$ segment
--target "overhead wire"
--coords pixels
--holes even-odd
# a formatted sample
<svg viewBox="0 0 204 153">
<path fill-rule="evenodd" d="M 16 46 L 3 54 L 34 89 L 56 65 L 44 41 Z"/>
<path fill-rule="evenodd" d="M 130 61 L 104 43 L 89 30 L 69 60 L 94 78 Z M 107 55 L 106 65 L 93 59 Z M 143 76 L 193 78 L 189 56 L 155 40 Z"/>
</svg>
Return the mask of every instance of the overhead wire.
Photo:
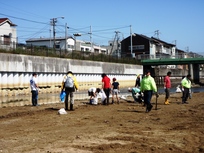
<svg viewBox="0 0 204 153">
<path fill-rule="evenodd" d="M 123 26 L 121 27 L 117 27 L 105 29 L 95 30 L 93 30 L 91 34 L 96 37 L 103 38 L 112 39 L 112 38 L 100 35 L 94 34 L 97 33 L 107 32 L 107 34 L 111 34 L 107 31 L 110 31 L 122 29 L 129 27 L 130 26 Z M 83 36 L 90 35 L 90 26 L 88 26 L 86 27 L 78 28 L 78 29 L 70 27 L 69 28 L 69 32 L 72 33 L 81 33 Z M 41 24 L 44 24 L 48 26 L 49 25 L 50 27 L 50 23 L 45 22 L 41 22 L 27 19 L 19 17 L 17 17 L 0 13 L 0 15 L 2 15 L 17 19 L 29 22 Z M 56 26 L 57 31 L 56 32 L 60 34 L 60 33 L 64 33 L 65 31 L 65 26 L 64 24 L 64 29 L 62 29 L 63 25 L 61 24 L 58 26 Z M 33 36 L 35 36 L 41 32 L 42 32 L 42 29 L 41 29 L 37 32 L 33 31 L 33 26 L 31 31 L 29 31 L 30 30 L 25 31 L 25 27 L 23 30 L 23 32 L 28 32 L 28 31 L 30 32 L 35 32 L 34 34 L 29 37 L 30 39 Z M 89 28 L 89 30 L 85 31 L 84 30 Z"/>
</svg>

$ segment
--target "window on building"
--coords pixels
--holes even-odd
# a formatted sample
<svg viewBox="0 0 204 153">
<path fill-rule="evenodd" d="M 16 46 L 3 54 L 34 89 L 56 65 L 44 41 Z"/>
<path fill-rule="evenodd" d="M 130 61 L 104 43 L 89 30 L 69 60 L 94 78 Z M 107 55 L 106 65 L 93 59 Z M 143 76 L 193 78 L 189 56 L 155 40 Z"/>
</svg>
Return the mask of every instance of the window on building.
<svg viewBox="0 0 204 153">
<path fill-rule="evenodd" d="M 11 40 L 10 36 L 6 35 L 2 36 L 4 37 L 4 45 L 10 45 L 11 41 Z"/>
<path fill-rule="evenodd" d="M 60 45 L 55 45 L 56 50 L 57 49 L 60 49 Z"/>
</svg>

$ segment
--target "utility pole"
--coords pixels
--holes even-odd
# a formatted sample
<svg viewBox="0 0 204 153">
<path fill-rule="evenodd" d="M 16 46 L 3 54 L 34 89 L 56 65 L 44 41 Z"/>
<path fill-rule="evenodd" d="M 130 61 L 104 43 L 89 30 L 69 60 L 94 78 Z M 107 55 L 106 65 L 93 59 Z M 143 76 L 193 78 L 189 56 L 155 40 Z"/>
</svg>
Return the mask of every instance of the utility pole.
<svg viewBox="0 0 204 153">
<path fill-rule="evenodd" d="M 189 47 L 187 45 L 186 50 L 186 52 L 189 52 Z"/>
<path fill-rule="evenodd" d="M 67 22 L 65 25 L 65 51 L 67 51 L 67 31 L 68 27 L 67 26 Z"/>
<path fill-rule="evenodd" d="M 56 18 L 53 18 L 51 22 L 51 23 L 53 27 L 53 48 L 55 52 L 55 35 L 56 31 L 55 33 L 55 28 L 57 20 Z"/>
<path fill-rule="evenodd" d="M 156 30 L 155 33 L 157 39 L 159 39 L 159 30 Z"/>
<path fill-rule="evenodd" d="M 131 52 L 131 58 L 132 56 L 133 49 L 132 44 L 132 26 L 130 24 L 130 35 L 131 41 L 130 39 L 131 43 L 130 41 L 131 45 L 130 47 L 132 48 L 130 48 Z"/>
<path fill-rule="evenodd" d="M 51 28 L 51 26 L 49 31 L 50 33 L 50 43 L 49 48 L 51 48 L 51 30 L 52 32 Z"/>
<path fill-rule="evenodd" d="M 118 33 L 121 33 L 118 31 L 116 31 L 117 39 L 117 56 L 119 57 L 120 56 L 119 53 L 119 37 Z"/>
<path fill-rule="evenodd" d="M 174 40 L 175 46 L 175 54 L 176 58 L 178 58 L 177 47 L 177 40 Z"/>
<path fill-rule="evenodd" d="M 87 34 L 90 34 L 90 41 L 91 49 L 90 49 L 92 53 L 92 47 L 93 49 L 92 44 L 92 27 L 90 25 L 90 32 Z"/>
<path fill-rule="evenodd" d="M 59 17 L 55 18 L 52 18 L 51 20 L 51 24 L 53 27 L 53 48 L 55 52 L 55 33 L 56 35 L 55 27 L 57 22 L 57 18 L 61 18 L 64 19 L 64 17 Z"/>
<path fill-rule="evenodd" d="M 119 55 L 119 50 L 118 46 L 119 42 L 118 44 L 119 38 L 118 33 L 121 33 L 119 31 L 115 31 L 115 35 L 112 45 L 111 50 L 109 54 L 111 55 L 113 51 L 113 47 L 115 49 L 115 42 L 117 42 L 116 51 L 118 51 L 116 53 L 118 57 Z M 114 52 L 114 54 L 115 54 L 115 53 Z M 114 51 L 115 51 L 115 50 L 114 50 Z"/>
</svg>

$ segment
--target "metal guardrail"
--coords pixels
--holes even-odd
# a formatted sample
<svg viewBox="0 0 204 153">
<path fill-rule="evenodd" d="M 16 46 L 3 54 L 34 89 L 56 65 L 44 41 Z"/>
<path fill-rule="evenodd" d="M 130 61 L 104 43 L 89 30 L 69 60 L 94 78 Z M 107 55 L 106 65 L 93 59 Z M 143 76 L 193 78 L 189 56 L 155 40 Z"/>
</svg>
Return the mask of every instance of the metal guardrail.
<svg viewBox="0 0 204 153">
<path fill-rule="evenodd" d="M 182 53 L 174 55 L 155 54 L 157 55 L 145 54 L 137 55 L 135 58 L 142 60 L 144 60 L 149 59 L 147 60 L 154 59 L 176 59 L 191 58 L 203 58 L 204 56 L 200 54 L 194 53 Z"/>
</svg>

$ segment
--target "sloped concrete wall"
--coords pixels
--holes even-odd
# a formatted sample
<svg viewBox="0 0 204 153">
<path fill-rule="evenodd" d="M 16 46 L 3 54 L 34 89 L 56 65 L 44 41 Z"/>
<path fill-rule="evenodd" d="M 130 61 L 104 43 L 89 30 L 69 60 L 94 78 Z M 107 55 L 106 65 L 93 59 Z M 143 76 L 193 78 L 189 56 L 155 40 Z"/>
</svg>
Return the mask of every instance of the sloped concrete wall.
<svg viewBox="0 0 204 153">
<path fill-rule="evenodd" d="M 8 54 L 0 53 L 0 96 L 21 94 L 30 93 L 30 89 L 29 82 L 33 72 L 38 72 L 38 83 L 41 88 L 41 92 L 47 93 L 52 92 L 59 92 L 63 76 L 70 70 L 74 73 L 77 79 L 79 84 L 80 90 L 87 90 L 91 87 L 101 87 L 101 74 L 105 73 L 111 78 L 116 77 L 119 82 L 121 87 L 130 87 L 135 85 L 136 74 L 142 74 L 143 70 L 143 66 L 137 65 L 124 64 L 114 63 L 109 63 L 89 61 L 78 60 L 66 59 L 47 57 L 43 57 L 23 55 L 13 54 Z"/>
<path fill-rule="evenodd" d="M 65 73 L 70 70 L 74 72 L 75 73 L 97 73 L 118 74 L 142 74 L 142 72 L 143 66 L 137 65 L 124 64 L 114 63 L 88 61 L 78 60 L 66 59 L 58 58 L 44 57 L 32 56 L 24 55 L 12 54 L 8 54 L 0 53 L 0 71 L 9 72 L 36 72 Z"/>
</svg>

